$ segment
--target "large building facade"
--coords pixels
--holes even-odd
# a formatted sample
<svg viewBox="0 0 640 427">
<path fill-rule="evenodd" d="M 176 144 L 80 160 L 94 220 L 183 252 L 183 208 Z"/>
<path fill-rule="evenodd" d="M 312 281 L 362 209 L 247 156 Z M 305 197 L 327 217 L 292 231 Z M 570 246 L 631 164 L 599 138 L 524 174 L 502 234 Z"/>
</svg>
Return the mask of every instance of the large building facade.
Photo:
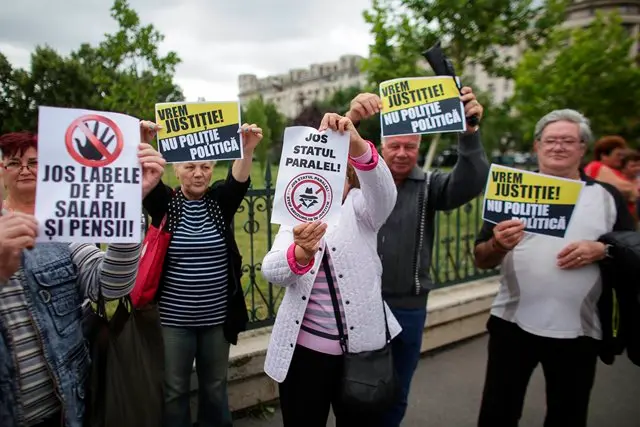
<svg viewBox="0 0 640 427">
<path fill-rule="evenodd" d="M 337 61 L 313 64 L 308 69 L 292 69 L 288 73 L 260 78 L 255 75 L 245 74 L 239 76 L 239 98 L 242 105 L 246 105 L 249 100 L 258 96 L 262 96 L 265 102 L 273 102 L 279 111 L 289 118 L 293 118 L 299 114 L 303 107 L 314 101 L 327 99 L 337 90 L 355 86 L 363 87 L 366 83 L 366 76 L 360 71 L 360 61 L 364 58 L 356 55 L 343 55 Z"/>
<path fill-rule="evenodd" d="M 567 10 L 567 15 L 564 25 L 569 28 L 582 27 L 589 25 L 593 20 L 597 11 L 608 12 L 617 11 L 620 15 L 624 26 L 632 37 L 637 37 L 640 32 L 640 0 L 574 0 Z M 466 73 L 474 76 L 475 86 L 482 90 L 492 93 L 495 102 L 502 102 L 513 95 L 514 87 L 514 82 L 503 78 L 498 78 L 490 76 L 478 65 L 471 64 Z M 513 47 L 503 53 L 516 58 L 523 52 L 517 47 Z M 632 47 L 630 55 L 640 55 L 640 43 L 636 42 Z"/>
</svg>

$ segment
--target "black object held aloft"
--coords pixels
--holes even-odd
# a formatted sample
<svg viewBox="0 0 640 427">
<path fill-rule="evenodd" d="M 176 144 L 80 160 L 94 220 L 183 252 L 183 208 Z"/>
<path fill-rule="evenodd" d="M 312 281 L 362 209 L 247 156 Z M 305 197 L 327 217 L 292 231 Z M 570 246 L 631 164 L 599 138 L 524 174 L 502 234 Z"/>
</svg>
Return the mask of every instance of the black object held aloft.
<svg viewBox="0 0 640 427">
<path fill-rule="evenodd" d="M 456 78 L 456 73 L 451 61 L 443 52 L 440 41 L 437 41 L 432 47 L 424 51 L 423 54 L 424 58 L 426 59 L 436 75 L 443 76 L 449 76 L 453 77 L 459 90 L 461 89 L 461 85 Z M 479 122 L 479 116 L 474 115 L 465 119 L 468 125 L 473 127 L 477 126 Z"/>
</svg>

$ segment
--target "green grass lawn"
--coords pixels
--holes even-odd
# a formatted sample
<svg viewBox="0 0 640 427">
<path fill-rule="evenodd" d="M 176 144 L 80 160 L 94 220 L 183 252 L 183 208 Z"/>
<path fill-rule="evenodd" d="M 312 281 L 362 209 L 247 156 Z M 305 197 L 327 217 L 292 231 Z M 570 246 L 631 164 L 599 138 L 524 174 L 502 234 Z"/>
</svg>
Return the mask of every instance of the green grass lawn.
<svg viewBox="0 0 640 427">
<path fill-rule="evenodd" d="M 268 218 L 272 208 L 272 197 L 277 176 L 277 166 L 272 166 L 271 191 L 270 196 L 265 190 L 265 175 L 257 163 L 251 175 L 252 187 L 235 217 L 234 224 L 236 239 L 243 258 L 243 274 L 242 281 L 251 320 L 258 325 L 274 316 L 284 293 L 284 289 L 268 283 L 263 277 L 260 271 L 261 263 L 278 231 L 278 226 L 270 224 Z M 481 225 L 482 197 L 461 208 L 450 212 L 438 212 L 432 267 L 432 276 L 439 286 L 443 286 L 464 281 L 485 273 L 476 269 L 473 263 L 473 245 L 476 233 Z M 228 171 L 229 162 L 219 162 L 214 169 L 213 180 L 224 179 Z M 163 181 L 172 187 L 179 186 L 172 167 L 167 167 Z"/>
</svg>

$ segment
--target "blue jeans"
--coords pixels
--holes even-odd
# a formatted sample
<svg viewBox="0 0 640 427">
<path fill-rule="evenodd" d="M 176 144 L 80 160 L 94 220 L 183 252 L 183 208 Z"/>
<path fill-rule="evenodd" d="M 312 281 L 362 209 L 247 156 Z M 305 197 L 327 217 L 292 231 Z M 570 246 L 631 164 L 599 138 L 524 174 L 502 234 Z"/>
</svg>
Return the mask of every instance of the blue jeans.
<svg viewBox="0 0 640 427">
<path fill-rule="evenodd" d="M 223 427 L 232 426 L 232 419 L 228 404 L 227 385 L 227 373 L 230 345 L 225 339 L 222 326 L 195 328 L 163 327 L 163 332 L 165 351 L 165 416 L 164 427 L 192 427 L 190 401 L 192 367 L 195 358 L 198 383 L 198 427 Z"/>
<path fill-rule="evenodd" d="M 399 427 L 406 412 L 408 399 L 412 378 L 419 361 L 421 353 L 420 352 L 427 313 L 426 307 L 421 309 L 391 309 L 394 315 L 403 329 L 401 333 L 392 340 L 392 352 L 397 376 L 400 384 L 401 392 L 396 403 L 384 416 L 383 425 L 386 427 Z"/>
</svg>

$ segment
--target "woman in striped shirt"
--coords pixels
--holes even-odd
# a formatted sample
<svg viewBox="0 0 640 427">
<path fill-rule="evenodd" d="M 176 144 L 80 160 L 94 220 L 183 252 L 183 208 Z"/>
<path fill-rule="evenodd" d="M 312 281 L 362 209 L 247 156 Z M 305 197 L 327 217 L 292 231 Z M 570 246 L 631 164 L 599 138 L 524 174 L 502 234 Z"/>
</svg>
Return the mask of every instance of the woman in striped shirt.
<svg viewBox="0 0 640 427">
<path fill-rule="evenodd" d="M 386 343 L 385 311 L 391 338 L 400 333 L 400 326 L 383 302 L 381 292 L 381 264 L 377 254 L 377 232 L 392 211 L 396 200 L 397 190 L 388 167 L 379 157 L 374 145 L 362 139 L 349 119 L 330 112 L 325 117 L 319 130 L 330 129 L 350 132 L 349 162 L 340 217 L 336 224 L 329 226 L 318 222 L 280 228 L 272 248 L 263 260 L 262 269 L 264 275 L 269 281 L 286 287 L 286 294 L 278 311 L 265 362 L 265 372 L 279 384 L 281 407 L 285 426 L 326 426 L 330 406 L 336 416 L 337 426 L 375 426 L 375 417 L 368 418 L 371 414 L 353 413 L 341 403 L 338 394 L 342 371 L 343 354 L 329 286 L 333 283 L 337 297 L 338 315 L 342 320 L 349 353 L 381 349 Z"/>
<path fill-rule="evenodd" d="M 165 350 L 165 427 L 191 427 L 190 404 L 191 376 L 195 359 L 199 393 L 198 414 L 198 425 L 204 427 L 224 427 L 232 425 L 227 396 L 227 372 L 230 344 L 236 344 L 238 333 L 245 329 L 248 318 L 241 283 L 241 258 L 234 238 L 231 222 L 249 187 L 253 153 L 256 146 L 262 138 L 262 131 L 255 124 L 243 126 L 243 158 L 234 162 L 232 170 L 224 182 L 217 182 L 210 186 L 213 162 L 192 162 L 175 165 L 175 171 L 181 186 L 174 190 L 161 182 L 142 202 L 152 218 L 152 224 L 158 227 L 166 214 L 168 229 L 172 236 L 163 267 L 163 274 L 156 297 L 162 322 Z"/>
</svg>

